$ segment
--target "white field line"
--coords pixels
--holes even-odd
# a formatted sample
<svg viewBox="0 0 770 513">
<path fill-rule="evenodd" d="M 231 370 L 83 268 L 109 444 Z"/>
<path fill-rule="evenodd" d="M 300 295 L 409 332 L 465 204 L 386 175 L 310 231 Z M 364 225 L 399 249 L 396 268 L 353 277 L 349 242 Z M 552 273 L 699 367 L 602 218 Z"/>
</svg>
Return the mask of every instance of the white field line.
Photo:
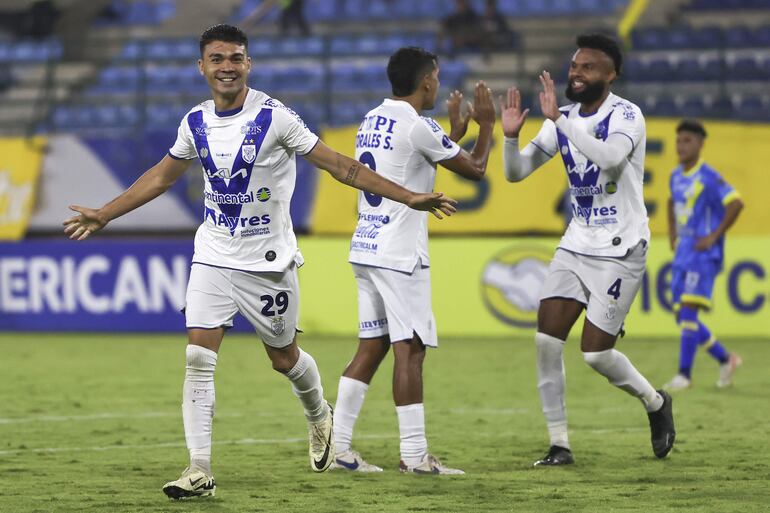
<svg viewBox="0 0 770 513">
<path fill-rule="evenodd" d="M 0 450 L 0 456 L 34 453 L 57 453 L 80 452 L 98 452 L 116 450 L 138 450 L 177 447 L 185 447 L 185 442 L 179 442 L 167 442 L 151 444 L 133 444 L 83 447 L 57 447 L 4 450 Z M 308 437 L 295 437 L 291 438 L 265 439 L 246 438 L 237 440 L 214 441 L 212 445 L 259 445 L 282 444 L 308 443 Z M 397 438 L 397 433 L 387 434 L 356 435 L 356 439 L 378 439 Z"/>
<path fill-rule="evenodd" d="M 10 418 L 0 418 L 0 425 L 13 424 L 43 422 L 70 422 L 119 419 L 133 419 L 156 418 L 181 417 L 181 410 L 174 412 L 164 412 L 112 413 L 108 412 L 84 415 L 77 415 L 61 416 L 47 415 L 26 417 Z M 217 417 L 241 417 L 245 415 L 241 413 L 226 413 L 222 414 L 218 414 Z M 261 413 L 254 416 L 270 416 Z"/>
</svg>

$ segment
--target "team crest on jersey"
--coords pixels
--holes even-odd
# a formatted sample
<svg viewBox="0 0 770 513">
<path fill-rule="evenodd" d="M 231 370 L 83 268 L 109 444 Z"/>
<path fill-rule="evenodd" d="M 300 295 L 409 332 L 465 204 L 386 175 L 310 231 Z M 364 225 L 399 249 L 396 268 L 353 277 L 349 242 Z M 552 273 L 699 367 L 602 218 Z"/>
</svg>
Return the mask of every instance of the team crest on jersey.
<svg viewBox="0 0 770 513">
<path fill-rule="evenodd" d="M 200 151 L 200 157 L 201 159 L 205 159 L 208 157 L 209 153 L 208 149 L 204 147 Z"/>
<path fill-rule="evenodd" d="M 247 163 L 253 163 L 256 158 L 256 146 L 252 144 L 250 145 L 242 145 L 242 156 L 243 160 Z"/>
<path fill-rule="evenodd" d="M 285 327 L 285 322 L 283 316 L 277 316 L 272 319 L 271 328 L 272 333 L 277 336 L 281 335 L 284 331 Z"/>
</svg>

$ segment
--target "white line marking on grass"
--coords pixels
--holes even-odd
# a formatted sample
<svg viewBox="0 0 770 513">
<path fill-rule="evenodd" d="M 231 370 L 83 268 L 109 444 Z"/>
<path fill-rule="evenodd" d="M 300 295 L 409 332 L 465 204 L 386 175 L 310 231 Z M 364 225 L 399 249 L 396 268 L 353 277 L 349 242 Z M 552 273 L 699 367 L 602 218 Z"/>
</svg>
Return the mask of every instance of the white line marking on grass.
<svg viewBox="0 0 770 513">
<path fill-rule="evenodd" d="M 615 433 L 630 432 L 634 432 L 649 431 L 649 428 L 645 427 L 620 427 L 616 428 L 612 428 L 596 429 L 585 430 L 577 428 L 576 433 L 585 432 L 595 434 Z M 572 432 L 572 429 L 569 430 Z"/>
<path fill-rule="evenodd" d="M 6 450 L 0 450 L 0 456 L 36 453 L 57 453 L 80 452 L 98 452 L 116 450 L 134 450 L 179 447 L 185 447 L 185 442 L 164 442 L 152 444 L 130 444 L 102 446 L 80 447 L 63 447 L 33 448 Z M 293 438 L 271 439 L 263 439 L 247 438 L 236 440 L 214 441 L 213 445 L 260 445 L 281 444 L 308 443 L 307 437 L 291 437 Z M 388 435 L 383 434 L 361 435 L 356 435 L 356 439 L 379 439 L 396 438 L 396 433 Z"/>
<path fill-rule="evenodd" d="M 450 410 L 450 413 L 457 414 L 487 415 L 517 415 L 530 413 L 528 409 L 518 408 L 487 409 L 456 408 Z"/>
<path fill-rule="evenodd" d="M 77 415 L 61 416 L 47 415 L 27 417 L 11 418 L 0 418 L 0 425 L 9 424 L 29 423 L 40 422 L 68 422 L 119 419 L 167 418 L 168 417 L 181 417 L 181 411 L 174 412 L 149 412 L 127 413 L 112 413 L 108 412 L 84 415 Z M 239 413 L 218 414 L 217 417 L 241 417 L 245 414 Z M 258 416 L 265 416 L 261 414 Z"/>
</svg>

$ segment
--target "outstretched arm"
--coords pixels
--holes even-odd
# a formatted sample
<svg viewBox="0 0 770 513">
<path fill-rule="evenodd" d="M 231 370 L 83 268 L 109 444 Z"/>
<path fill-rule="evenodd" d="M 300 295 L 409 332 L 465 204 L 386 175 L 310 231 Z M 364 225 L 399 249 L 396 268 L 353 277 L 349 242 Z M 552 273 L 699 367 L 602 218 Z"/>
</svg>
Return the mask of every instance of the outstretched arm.
<svg viewBox="0 0 770 513">
<path fill-rule="evenodd" d="M 521 152 L 519 149 L 519 142 L 518 138 L 506 138 L 504 145 L 504 171 L 506 179 L 510 182 L 518 182 L 524 179 L 545 163 L 552 158 L 541 149 L 532 143 L 528 144 Z"/>
<path fill-rule="evenodd" d="M 539 77 L 543 88 L 540 97 L 541 109 L 544 115 L 555 123 L 557 127 L 586 157 L 603 169 L 618 167 L 630 154 L 634 149 L 634 144 L 630 137 L 621 133 L 610 134 L 605 141 L 600 140 L 595 138 L 576 125 L 559 111 L 556 96 L 554 83 L 548 72 L 544 71 Z"/>
<path fill-rule="evenodd" d="M 510 182 L 516 182 L 521 181 L 553 157 L 548 154 L 541 148 L 531 143 L 526 146 L 523 151 L 519 152 L 519 133 L 526 119 L 529 109 L 521 110 L 521 94 L 514 86 L 508 89 L 505 101 L 500 96 L 501 118 L 505 139 L 504 150 L 504 171 L 506 179 Z"/>
<path fill-rule="evenodd" d="M 428 211 L 438 218 L 442 220 L 442 213 L 449 216 L 456 212 L 456 201 L 448 197 L 444 197 L 442 193 L 415 193 L 397 184 L 378 175 L 363 164 L 332 149 L 319 140 L 315 147 L 304 157 L 314 165 L 327 171 L 337 180 L 352 187 L 385 197 L 404 204 L 416 210 Z"/>
<path fill-rule="evenodd" d="M 95 209 L 74 205 L 69 206 L 71 210 L 78 212 L 78 214 L 64 221 L 64 232 L 72 239 L 83 240 L 93 233 L 103 228 L 111 221 L 147 203 L 169 189 L 184 173 L 190 165 L 191 160 L 178 160 L 166 155 L 160 162 L 148 170 L 125 191 L 114 199 L 100 208 Z"/>
</svg>

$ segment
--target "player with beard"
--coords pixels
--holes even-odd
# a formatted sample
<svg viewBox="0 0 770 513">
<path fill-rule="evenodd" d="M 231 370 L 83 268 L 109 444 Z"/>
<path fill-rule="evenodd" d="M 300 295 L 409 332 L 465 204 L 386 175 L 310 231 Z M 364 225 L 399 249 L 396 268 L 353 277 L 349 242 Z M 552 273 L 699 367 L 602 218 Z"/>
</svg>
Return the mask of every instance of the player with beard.
<svg viewBox="0 0 770 513">
<path fill-rule="evenodd" d="M 618 388 L 640 399 L 648 415 L 653 452 L 659 458 L 665 457 L 673 446 L 675 435 L 671 397 L 663 391 L 656 391 L 623 354 L 614 348 L 618 335 L 623 335 L 623 322 L 640 285 L 645 269 L 647 247 L 650 235 L 642 191 L 646 137 L 644 117 L 636 105 L 611 93 L 611 85 L 621 72 L 622 55 L 616 42 L 607 36 L 592 34 L 577 37 L 577 50 L 571 59 L 566 95 L 574 104 L 558 108 L 554 82 L 546 70 L 539 76 L 543 88 L 539 100 L 545 120 L 539 134 L 519 152 L 518 137 L 529 110 L 521 110 L 520 93 L 514 88 L 509 88 L 505 103 L 501 97 L 503 131 L 505 136 L 504 163 L 506 178 L 512 182 L 521 181 L 557 154 L 561 155 L 567 172 L 572 202 L 573 218 L 556 251 L 541 293 L 536 336 L 538 387 L 550 437 L 550 450 L 534 464 L 548 466 L 571 464 L 574 460 L 568 439 L 565 399 L 565 379 L 563 349 L 567 336 L 584 309 L 586 314 L 581 337 L 581 349 L 586 363 Z"/>
</svg>

